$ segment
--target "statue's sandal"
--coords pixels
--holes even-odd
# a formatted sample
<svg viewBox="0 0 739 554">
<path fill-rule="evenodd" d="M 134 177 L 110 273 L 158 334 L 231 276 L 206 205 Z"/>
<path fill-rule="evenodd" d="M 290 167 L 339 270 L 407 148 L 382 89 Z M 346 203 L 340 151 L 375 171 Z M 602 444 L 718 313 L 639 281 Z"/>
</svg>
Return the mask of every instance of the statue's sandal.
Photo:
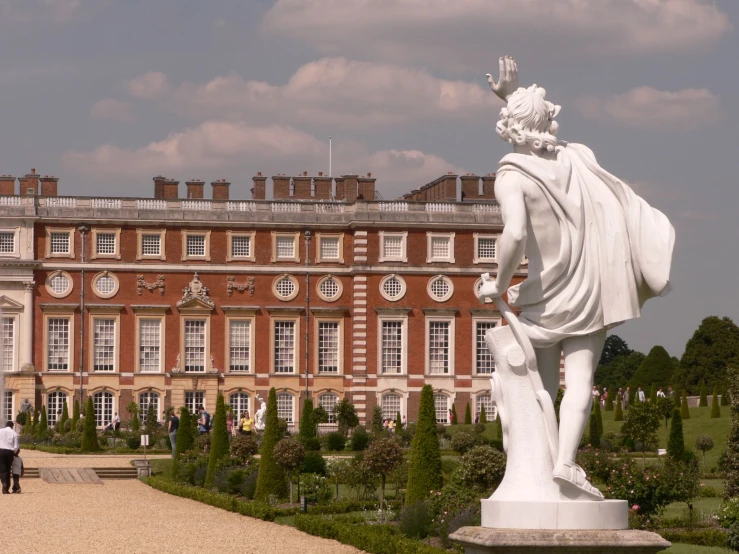
<svg viewBox="0 0 739 554">
<path fill-rule="evenodd" d="M 604 500 L 603 494 L 587 480 L 587 476 L 585 472 L 579 465 L 572 463 L 559 463 L 555 468 L 553 474 L 553 479 L 559 483 L 566 483 L 575 487 L 595 500 Z"/>
</svg>

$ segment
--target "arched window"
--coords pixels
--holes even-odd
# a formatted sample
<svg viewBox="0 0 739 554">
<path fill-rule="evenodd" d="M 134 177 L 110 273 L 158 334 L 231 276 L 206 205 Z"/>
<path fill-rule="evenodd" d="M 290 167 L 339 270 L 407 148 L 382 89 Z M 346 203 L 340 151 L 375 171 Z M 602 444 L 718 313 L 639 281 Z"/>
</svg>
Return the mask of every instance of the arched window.
<svg viewBox="0 0 739 554">
<path fill-rule="evenodd" d="M 381 402 L 381 406 L 383 419 L 389 418 L 394 420 L 401 411 L 401 395 L 396 393 L 387 393 L 382 396 Z"/>
<path fill-rule="evenodd" d="M 110 392 L 104 391 L 102 392 L 98 392 L 93 395 L 93 404 L 95 413 L 96 425 L 98 427 L 103 427 L 107 425 L 112 421 L 114 406 L 114 395 Z"/>
<path fill-rule="evenodd" d="M 245 412 L 250 411 L 250 397 L 248 393 L 242 392 L 239 392 L 229 395 L 229 404 L 232 409 L 233 415 L 235 420 L 239 420 Z M 250 416 L 255 415 L 250 412 Z"/>
<path fill-rule="evenodd" d="M 490 421 L 494 419 L 495 413 L 491 395 L 488 393 L 484 394 L 481 394 L 476 397 L 476 414 L 478 418 L 484 405 L 486 415 L 486 420 Z"/>
<path fill-rule="evenodd" d="M 434 395 L 435 407 L 436 422 L 445 424 L 449 423 L 449 398 L 444 394 L 438 393 Z"/>
<path fill-rule="evenodd" d="M 336 417 L 334 413 L 334 409 L 338 402 L 338 397 L 336 394 L 329 393 L 319 396 L 318 401 L 318 405 L 322 407 L 326 411 L 328 415 L 328 419 L 327 423 L 332 424 L 336 424 Z"/>
<path fill-rule="evenodd" d="M 152 405 L 157 423 L 160 419 L 160 413 L 159 394 L 155 392 L 144 392 L 139 395 L 139 418 L 141 423 L 145 425 L 147 420 L 147 414 L 149 406 Z"/>
<path fill-rule="evenodd" d="M 293 423 L 294 419 L 294 400 L 292 395 L 286 392 L 282 392 L 276 394 L 278 418 L 283 419 L 289 423 Z"/>
<path fill-rule="evenodd" d="M 67 393 L 58 391 L 56 392 L 52 392 L 47 395 L 47 420 L 49 427 L 55 426 L 63 410 L 63 406 L 67 401 Z"/>
</svg>

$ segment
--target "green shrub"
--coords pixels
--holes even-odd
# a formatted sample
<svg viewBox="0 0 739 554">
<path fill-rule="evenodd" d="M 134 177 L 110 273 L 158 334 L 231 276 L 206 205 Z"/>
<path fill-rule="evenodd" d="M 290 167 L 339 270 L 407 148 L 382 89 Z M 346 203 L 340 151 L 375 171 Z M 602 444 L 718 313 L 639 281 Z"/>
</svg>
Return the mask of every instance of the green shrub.
<svg viewBox="0 0 739 554">
<path fill-rule="evenodd" d="M 300 472 L 303 473 L 310 473 L 324 475 L 326 474 L 326 459 L 318 452 L 306 452 Z"/>
<path fill-rule="evenodd" d="M 89 396 L 87 402 L 86 414 L 84 420 L 84 426 L 81 444 L 81 452 L 92 452 L 100 450 L 96 427 L 96 419 L 92 396 Z"/>
<path fill-rule="evenodd" d="M 36 430 L 36 436 L 40 439 L 44 440 L 47 438 L 48 424 L 46 406 L 42 406 L 40 420 L 38 426 Z"/>
<path fill-rule="evenodd" d="M 724 502 L 719 509 L 716 515 L 720 526 L 727 529 L 738 523 L 739 525 L 739 497 L 733 497 L 724 501 Z"/>
<path fill-rule="evenodd" d="M 469 433 L 461 431 L 456 433 L 452 437 L 451 442 L 451 446 L 453 450 L 461 454 L 463 454 L 472 448 L 477 442 L 474 436 Z"/>
<path fill-rule="evenodd" d="M 228 456 L 229 452 L 229 437 L 226 422 L 226 414 L 225 403 L 223 395 L 219 393 L 217 400 L 211 435 L 211 443 L 208 470 L 206 480 L 206 486 L 212 486 L 217 464 L 219 461 Z"/>
<path fill-rule="evenodd" d="M 300 439 L 306 451 L 320 451 L 321 447 L 321 440 L 317 437 L 313 437 L 305 439 Z"/>
<path fill-rule="evenodd" d="M 735 551 L 739 551 L 739 524 L 736 524 L 730 528 L 728 534 L 726 547 L 730 549 Z"/>
<path fill-rule="evenodd" d="M 299 437 L 303 444 L 305 440 L 315 438 L 316 436 L 316 426 L 313 421 L 313 400 L 310 398 L 304 398 L 303 409 L 299 426 Z"/>
<path fill-rule="evenodd" d="M 589 420 L 589 439 L 590 445 L 594 448 L 600 448 L 602 428 L 602 421 L 599 425 L 600 408 L 600 404 L 596 398 L 594 401 Z"/>
<path fill-rule="evenodd" d="M 628 464 L 624 463 L 623 467 L 612 472 L 608 483 L 602 491 L 607 498 L 620 499 L 626 499 L 629 506 L 638 506 L 637 513 L 641 516 L 651 516 L 662 510 L 668 503 L 672 502 L 672 493 L 665 484 L 660 466 L 647 466 L 643 469 L 636 468 L 634 464 Z"/>
<path fill-rule="evenodd" d="M 465 410 L 465 419 L 464 423 L 468 425 L 472 424 L 471 408 L 469 402 L 467 402 Z"/>
<path fill-rule="evenodd" d="M 73 420 L 69 419 L 68 419 L 64 422 L 63 429 L 64 433 L 66 434 L 71 432 L 73 427 Z"/>
<path fill-rule="evenodd" d="M 430 385 L 425 385 L 422 389 L 418 417 L 417 429 L 411 446 L 409 474 L 406 497 L 407 504 L 413 504 L 428 497 L 430 490 L 439 490 L 443 483 L 441 468 L 441 457 L 436 429 L 435 408 L 433 390 Z"/>
<path fill-rule="evenodd" d="M 605 401 L 605 411 L 613 411 L 614 409 L 613 393 L 609 392 Z"/>
<path fill-rule="evenodd" d="M 214 485 L 219 492 L 234 494 L 240 493 L 244 482 L 248 474 L 246 470 L 242 468 L 234 468 L 230 467 L 219 470 L 214 476 Z"/>
<path fill-rule="evenodd" d="M 276 389 L 272 387 L 269 392 L 266 417 L 266 423 L 261 445 L 260 454 L 259 474 L 255 498 L 260 501 L 266 501 L 271 494 L 279 498 L 285 498 L 287 494 L 287 483 L 283 469 L 276 464 L 274 457 L 273 448 L 282 437 L 280 433 L 277 411 Z"/>
<path fill-rule="evenodd" d="M 679 411 L 675 408 L 671 421 L 669 439 L 667 445 L 667 454 L 673 458 L 681 458 L 685 451 L 684 439 L 682 423 L 682 419 Z"/>
<path fill-rule="evenodd" d="M 720 529 L 705 528 L 703 529 L 662 529 L 657 531 L 663 538 L 673 543 L 678 543 L 709 547 L 714 547 L 727 548 L 727 532 Z"/>
<path fill-rule="evenodd" d="M 610 481 L 611 476 L 613 472 L 628 468 L 633 471 L 634 462 L 629 458 L 618 458 L 609 454 L 603 450 L 587 448 L 578 451 L 576 460 L 578 465 L 580 465 L 590 477 L 596 481 L 606 484 Z"/>
<path fill-rule="evenodd" d="M 447 478 L 453 474 L 455 470 L 459 467 L 460 463 L 459 459 L 453 458 L 448 457 L 446 458 L 442 458 L 442 471 L 443 475 Z"/>
<path fill-rule="evenodd" d="M 352 433 L 350 441 L 350 446 L 351 450 L 356 451 L 362 451 L 366 449 L 370 442 L 370 436 L 364 427 L 356 427 Z"/>
<path fill-rule="evenodd" d="M 701 483 L 701 484 L 698 490 L 698 496 L 702 498 L 721 498 L 723 493 L 714 487 Z"/>
<path fill-rule="evenodd" d="M 729 406 L 731 405 L 726 383 L 722 383 L 721 396 L 721 406 Z"/>
<path fill-rule="evenodd" d="M 229 450 L 230 456 L 239 460 L 243 463 L 245 463 L 259 451 L 259 446 L 255 437 L 251 435 L 237 435 L 231 442 L 230 448 Z"/>
<path fill-rule="evenodd" d="M 326 437 L 327 450 L 332 451 L 341 451 L 345 449 L 346 440 L 344 434 L 337 432 L 330 432 Z"/>
<path fill-rule="evenodd" d="M 128 448 L 132 450 L 135 450 L 141 447 L 141 440 L 140 435 L 136 434 L 134 434 L 126 439 L 126 443 Z"/>
<path fill-rule="evenodd" d="M 76 431 L 77 425 L 80 419 L 80 405 L 79 400 L 74 400 L 71 429 Z"/>
<path fill-rule="evenodd" d="M 411 505 L 408 505 L 402 509 L 398 526 L 401 533 L 408 538 L 419 540 L 425 538 L 432 532 L 433 514 L 426 502 L 419 501 Z"/>
<path fill-rule="evenodd" d="M 57 423 L 57 427 L 60 433 L 65 433 L 65 425 L 67 420 L 69 420 L 68 410 L 66 401 L 63 405 L 61 417 Z"/>
<path fill-rule="evenodd" d="M 300 488 L 301 492 L 309 502 L 324 504 L 330 502 L 333 494 L 330 484 L 326 478 L 322 475 L 310 473 L 300 474 Z"/>
<path fill-rule="evenodd" d="M 187 407 L 183 406 L 180 409 L 180 422 L 176 436 L 176 456 L 180 456 L 194 445 L 194 438 L 192 420 L 196 418 L 191 416 Z"/>
<path fill-rule="evenodd" d="M 481 445 L 473 448 L 463 455 L 459 468 L 457 472 L 460 480 L 465 486 L 484 492 L 491 492 L 502 480 L 505 473 L 506 461 L 506 456 L 498 450 L 488 445 Z"/>
<path fill-rule="evenodd" d="M 622 396 L 619 393 L 618 395 L 615 408 L 615 413 L 614 420 L 617 421 L 623 421 Z"/>
<path fill-rule="evenodd" d="M 482 405 L 479 418 L 479 423 L 484 424 L 488 423 L 487 422 L 487 416 L 484 405 Z"/>
<path fill-rule="evenodd" d="M 451 421 L 448 423 L 453 424 L 459 424 L 459 423 L 456 411 L 456 404 L 453 403 L 452 406 L 451 413 L 452 411 L 451 417 L 452 415 Z"/>
<path fill-rule="evenodd" d="M 253 500 L 256 490 L 258 474 L 257 470 L 252 472 L 247 474 L 242 484 L 240 491 L 243 496 L 248 499 Z"/>
<path fill-rule="evenodd" d="M 446 425 L 442 423 L 437 423 L 439 424 L 436 424 L 437 437 L 440 438 L 444 438 L 447 434 L 447 427 Z"/>
</svg>

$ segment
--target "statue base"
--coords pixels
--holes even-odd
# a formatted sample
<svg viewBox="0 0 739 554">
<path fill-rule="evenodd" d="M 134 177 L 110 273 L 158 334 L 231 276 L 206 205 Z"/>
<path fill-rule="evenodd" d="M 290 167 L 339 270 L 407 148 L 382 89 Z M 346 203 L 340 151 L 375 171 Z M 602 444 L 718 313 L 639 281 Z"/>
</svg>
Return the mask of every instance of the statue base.
<svg viewBox="0 0 739 554">
<path fill-rule="evenodd" d="M 588 554 L 653 554 L 670 547 L 671 543 L 655 533 L 636 530 L 535 530 L 513 529 L 492 529 L 481 527 L 463 527 L 450 535 L 450 539 L 464 547 L 465 554 Z"/>
<path fill-rule="evenodd" d="M 583 530 L 628 530 L 628 504 L 626 500 L 580 501 L 568 500 L 544 501 L 526 501 L 482 499 L 482 527 L 494 529 Z"/>
</svg>

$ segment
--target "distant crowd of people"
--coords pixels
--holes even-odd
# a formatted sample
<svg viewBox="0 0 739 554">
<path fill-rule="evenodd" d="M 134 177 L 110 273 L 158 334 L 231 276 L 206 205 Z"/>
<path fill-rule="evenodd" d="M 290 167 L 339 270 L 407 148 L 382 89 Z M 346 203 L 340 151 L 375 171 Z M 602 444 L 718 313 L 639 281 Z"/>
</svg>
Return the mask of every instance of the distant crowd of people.
<svg viewBox="0 0 739 554">
<path fill-rule="evenodd" d="M 625 390 L 619 387 L 613 398 L 614 405 L 620 400 L 622 409 L 626 410 L 635 397 L 641 403 L 645 402 L 647 398 L 641 387 L 637 387 L 633 397 L 631 389 L 628 385 Z M 611 393 L 605 386 L 601 392 L 600 387 L 594 384 L 592 392 L 593 401 L 600 403 L 601 407 L 604 407 Z M 674 398 L 674 390 L 670 385 L 665 392 L 660 386 L 656 394 L 657 398 Z"/>
</svg>

